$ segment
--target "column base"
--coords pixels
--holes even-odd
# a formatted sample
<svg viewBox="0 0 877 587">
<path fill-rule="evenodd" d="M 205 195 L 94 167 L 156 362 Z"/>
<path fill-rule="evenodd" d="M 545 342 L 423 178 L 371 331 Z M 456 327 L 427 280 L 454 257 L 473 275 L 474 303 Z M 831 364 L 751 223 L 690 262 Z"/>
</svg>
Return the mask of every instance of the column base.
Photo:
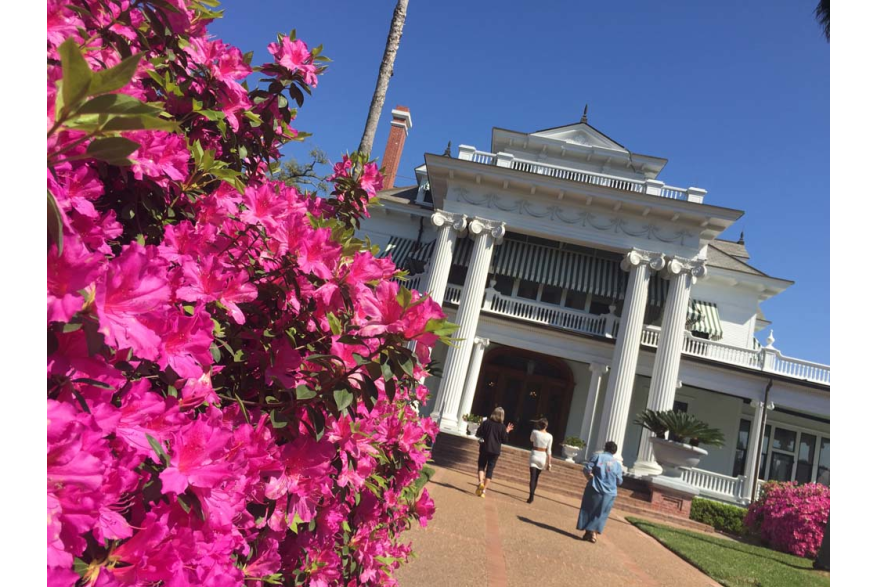
<svg viewBox="0 0 877 587">
<path fill-rule="evenodd" d="M 663 469 L 656 461 L 637 460 L 630 470 L 632 475 L 636 477 L 653 477 L 661 475 L 663 473 Z"/>
<path fill-rule="evenodd" d="M 651 492 L 650 501 L 650 507 L 655 510 L 664 513 L 689 519 L 692 499 L 699 495 L 699 490 L 695 487 L 678 479 L 660 476 L 649 479 Z"/>
<path fill-rule="evenodd" d="M 440 429 L 444 431 L 451 431 L 457 433 L 462 431 L 465 435 L 466 430 L 464 421 L 463 425 L 462 430 L 461 429 L 459 420 L 454 416 L 442 416 L 440 420 L 438 421 Z"/>
</svg>

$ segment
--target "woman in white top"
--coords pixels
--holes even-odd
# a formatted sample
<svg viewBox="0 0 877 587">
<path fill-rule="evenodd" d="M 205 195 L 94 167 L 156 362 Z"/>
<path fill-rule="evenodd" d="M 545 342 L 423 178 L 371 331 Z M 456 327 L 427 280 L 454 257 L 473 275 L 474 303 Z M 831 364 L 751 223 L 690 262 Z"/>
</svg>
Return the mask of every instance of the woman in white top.
<svg viewBox="0 0 877 587">
<path fill-rule="evenodd" d="M 533 448 L 531 452 L 529 460 L 530 472 L 530 493 L 527 502 L 528 504 L 533 502 L 540 473 L 546 468 L 551 470 L 551 454 L 553 438 L 551 434 L 546 431 L 548 424 L 547 419 L 541 418 L 535 422 L 535 429 L 531 432 L 530 440 L 533 444 Z"/>
</svg>

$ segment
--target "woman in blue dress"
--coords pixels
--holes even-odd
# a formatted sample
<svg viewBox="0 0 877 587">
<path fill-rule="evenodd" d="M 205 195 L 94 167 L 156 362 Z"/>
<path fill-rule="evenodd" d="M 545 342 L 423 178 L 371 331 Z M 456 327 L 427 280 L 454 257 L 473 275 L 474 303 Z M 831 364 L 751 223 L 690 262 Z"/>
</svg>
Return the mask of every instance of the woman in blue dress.
<svg viewBox="0 0 877 587">
<path fill-rule="evenodd" d="M 582 539 L 594 543 L 596 543 L 596 534 L 601 534 L 603 530 L 617 495 L 617 486 L 621 485 L 623 480 L 621 463 L 614 456 L 617 451 L 617 445 L 610 441 L 605 444 L 604 451 L 596 453 L 584 467 L 584 474 L 589 481 L 584 493 L 578 519 L 577 529 L 586 531 Z"/>
</svg>

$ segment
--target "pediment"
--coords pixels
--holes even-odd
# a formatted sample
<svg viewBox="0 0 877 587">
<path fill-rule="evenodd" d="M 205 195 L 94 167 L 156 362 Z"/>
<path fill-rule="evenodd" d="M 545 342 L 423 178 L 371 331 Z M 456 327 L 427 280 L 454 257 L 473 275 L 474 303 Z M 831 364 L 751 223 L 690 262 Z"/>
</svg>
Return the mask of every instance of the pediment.
<svg viewBox="0 0 877 587">
<path fill-rule="evenodd" d="M 595 147 L 623 152 L 629 152 L 624 147 L 585 123 L 578 123 L 572 125 L 550 129 L 534 133 L 532 136 L 555 140 L 582 147 Z"/>
</svg>

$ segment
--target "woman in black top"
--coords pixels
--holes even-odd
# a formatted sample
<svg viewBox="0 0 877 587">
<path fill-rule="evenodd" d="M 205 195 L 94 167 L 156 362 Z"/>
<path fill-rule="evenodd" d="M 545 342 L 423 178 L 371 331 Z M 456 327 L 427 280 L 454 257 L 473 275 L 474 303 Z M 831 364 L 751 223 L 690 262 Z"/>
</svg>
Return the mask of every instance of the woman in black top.
<svg viewBox="0 0 877 587">
<path fill-rule="evenodd" d="M 490 417 L 482 422 L 475 434 L 480 440 L 478 463 L 478 476 L 479 484 L 476 490 L 476 496 L 485 497 L 486 490 L 492 478 L 494 468 L 501 451 L 502 444 L 509 441 L 508 433 L 514 429 L 514 425 L 510 423 L 504 426 L 504 410 L 500 407 L 496 407 Z"/>
</svg>

